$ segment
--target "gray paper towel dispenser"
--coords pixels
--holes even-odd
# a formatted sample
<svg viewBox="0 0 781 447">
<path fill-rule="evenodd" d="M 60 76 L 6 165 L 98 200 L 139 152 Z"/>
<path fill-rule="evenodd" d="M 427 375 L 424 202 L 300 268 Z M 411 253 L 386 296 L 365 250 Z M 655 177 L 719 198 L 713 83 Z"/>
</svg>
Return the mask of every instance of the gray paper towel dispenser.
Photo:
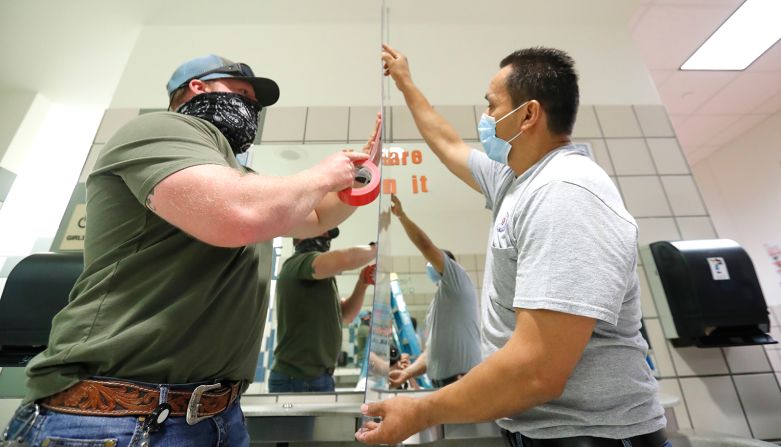
<svg viewBox="0 0 781 447">
<path fill-rule="evenodd" d="M 45 348 L 48 342 L 52 319 L 68 302 L 70 292 L 84 268 L 82 253 L 37 253 L 29 256 L 20 261 L 9 274 L 0 299 L 0 366 L 25 366 L 30 359 Z"/>
<path fill-rule="evenodd" d="M 662 326 L 666 336 L 676 346 L 712 347 L 769 344 L 778 343 L 767 334 L 770 328 L 769 313 L 751 260 L 743 248 L 734 241 L 727 239 L 711 239 L 713 240 L 658 241 L 641 248 L 641 254 Z"/>
</svg>

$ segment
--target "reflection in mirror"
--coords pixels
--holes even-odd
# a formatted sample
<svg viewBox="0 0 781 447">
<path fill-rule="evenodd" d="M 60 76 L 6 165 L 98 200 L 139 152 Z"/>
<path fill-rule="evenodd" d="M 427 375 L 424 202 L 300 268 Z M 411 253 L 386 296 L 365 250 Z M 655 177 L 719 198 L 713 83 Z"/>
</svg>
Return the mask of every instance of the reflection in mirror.
<svg viewBox="0 0 781 447">
<path fill-rule="evenodd" d="M 480 361 L 478 289 L 481 283 L 485 244 L 484 234 L 491 218 L 488 212 L 462 212 L 483 208 L 483 199 L 451 174 L 423 143 L 387 143 L 383 163 L 383 191 L 381 209 L 390 211 L 386 235 L 380 234 L 380 268 L 387 273 L 393 319 L 388 344 L 397 346 L 399 360 L 396 366 L 390 368 L 384 386 L 388 388 L 427 389 L 443 386 L 459 378 Z M 394 107 L 394 117 L 406 111 Z M 392 243 L 381 245 L 386 239 Z M 417 328 L 411 323 L 417 319 Z"/>
<path fill-rule="evenodd" d="M 390 366 L 390 344 L 392 337 L 392 311 L 390 303 L 390 283 L 392 271 L 389 253 L 390 253 L 391 243 L 388 230 L 390 222 L 390 209 L 388 197 L 381 193 L 378 206 L 379 208 L 377 234 L 379 253 L 377 267 L 377 277 L 374 300 L 371 315 L 371 327 L 367 358 L 368 358 L 366 378 L 366 383 L 358 386 L 364 386 L 366 391 L 365 402 L 378 400 L 372 390 L 387 390 L 387 379 Z"/>
<path fill-rule="evenodd" d="M 249 388 L 248 393 L 260 393 L 354 391 L 362 366 L 357 364 L 359 333 L 366 333 L 361 317 L 367 315 L 373 299 L 373 286 L 369 284 L 372 275 L 363 268 L 375 263 L 376 247 L 368 245 L 376 241 L 378 206 L 376 202 L 356 209 L 355 213 L 338 227 L 339 231 L 304 240 L 281 238 L 275 240 L 275 262 L 270 293 L 270 309 L 254 384 Z M 259 173 L 280 176 L 293 174 L 313 166 L 330 155 L 347 148 L 360 152 L 361 144 L 264 145 L 253 148 L 248 164 Z"/>
<path fill-rule="evenodd" d="M 361 362 L 368 344 L 375 360 L 368 388 L 386 389 L 390 386 L 426 386 L 425 377 L 438 381 L 456 376 L 470 365 L 457 365 L 465 357 L 471 360 L 467 341 L 452 345 L 442 344 L 441 340 L 458 340 L 462 335 L 472 333 L 471 317 L 444 315 L 442 306 L 434 307 L 433 303 L 446 301 L 448 297 L 437 293 L 443 286 L 432 281 L 426 271 L 427 256 L 413 242 L 404 225 L 405 219 L 415 224 L 438 249 L 447 249 L 454 254 L 456 267 L 464 273 L 458 274 L 460 297 L 474 293 L 479 297 L 484 260 L 485 236 L 490 217 L 489 212 L 473 212 L 483 207 L 482 198 L 451 175 L 422 142 L 388 143 L 383 156 L 383 190 L 376 202 L 360 208 L 340 226 L 340 235 L 330 243 L 333 251 L 378 242 L 377 286 L 368 288 L 361 310 L 352 321 L 342 324 L 340 354 L 335 366 L 334 376 L 336 392 L 356 390 L 362 369 L 368 369 Z M 394 373 L 390 384 L 387 378 L 391 371 L 389 362 L 376 360 L 376 356 L 388 358 L 394 331 L 398 339 L 397 349 L 402 353 L 408 353 L 409 337 L 402 334 L 398 324 L 392 326 L 393 308 L 390 303 L 392 277 L 411 318 L 417 319 L 417 333 L 420 352 L 433 348 L 433 362 L 420 381 Z M 254 148 L 249 165 L 258 172 L 287 175 L 309 167 L 336 151 L 344 149 L 345 144 L 265 145 Z M 270 318 L 266 326 L 255 384 L 250 388 L 249 393 L 268 392 L 266 380 L 274 361 L 274 351 L 278 338 L 275 292 L 272 288 Z M 349 296 L 355 287 L 361 269 L 357 268 L 336 276 L 335 282 L 342 298 Z M 276 248 L 276 270 L 295 253 L 291 239 L 279 239 Z M 447 352 L 456 364 L 443 369 L 437 366 L 437 352 Z M 391 193 L 395 193 L 405 218 L 391 213 Z M 415 355 L 411 355 L 406 368 L 410 376 L 416 375 Z M 371 314 L 372 294 L 376 289 L 376 307 Z M 455 331 L 453 335 L 437 336 L 441 331 Z M 353 144 L 346 146 L 358 151 L 361 145 Z M 370 334 L 369 322 L 377 329 Z M 449 276 L 445 268 L 443 278 Z M 438 322 L 453 319 L 444 324 Z"/>
</svg>

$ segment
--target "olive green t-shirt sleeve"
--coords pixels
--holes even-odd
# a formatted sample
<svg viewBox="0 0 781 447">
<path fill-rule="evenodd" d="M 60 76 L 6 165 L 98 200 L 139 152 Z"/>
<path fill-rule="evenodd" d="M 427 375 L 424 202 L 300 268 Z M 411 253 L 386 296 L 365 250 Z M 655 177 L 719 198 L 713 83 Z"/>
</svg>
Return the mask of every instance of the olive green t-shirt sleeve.
<svg viewBox="0 0 781 447">
<path fill-rule="evenodd" d="M 313 262 L 320 253 L 318 252 L 306 252 L 308 253 L 296 254 L 288 259 L 285 266 L 284 273 L 285 276 L 291 279 L 304 280 L 314 280 L 314 271 Z"/>
<path fill-rule="evenodd" d="M 197 165 L 210 164 L 229 166 L 228 155 L 232 156 L 227 142 L 217 129 L 202 120 L 177 113 L 164 112 L 141 115 L 117 132 L 107 143 L 103 153 L 99 156 L 93 174 L 108 173 L 120 176 L 139 202 L 143 204 L 156 185 L 166 177 L 183 169 Z"/>
</svg>

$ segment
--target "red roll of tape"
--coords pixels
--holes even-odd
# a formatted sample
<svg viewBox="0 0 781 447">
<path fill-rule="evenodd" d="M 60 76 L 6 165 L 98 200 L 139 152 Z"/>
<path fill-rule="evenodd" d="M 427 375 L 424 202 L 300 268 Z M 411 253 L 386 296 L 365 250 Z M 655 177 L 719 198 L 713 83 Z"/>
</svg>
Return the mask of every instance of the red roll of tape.
<svg viewBox="0 0 781 447">
<path fill-rule="evenodd" d="M 360 166 L 369 171 L 370 178 L 369 183 L 364 186 L 357 188 L 347 188 L 338 192 L 338 197 L 345 203 L 352 206 L 361 206 L 369 204 L 376 199 L 380 192 L 380 171 L 372 161 L 368 160 L 359 161 L 354 164 Z"/>
</svg>

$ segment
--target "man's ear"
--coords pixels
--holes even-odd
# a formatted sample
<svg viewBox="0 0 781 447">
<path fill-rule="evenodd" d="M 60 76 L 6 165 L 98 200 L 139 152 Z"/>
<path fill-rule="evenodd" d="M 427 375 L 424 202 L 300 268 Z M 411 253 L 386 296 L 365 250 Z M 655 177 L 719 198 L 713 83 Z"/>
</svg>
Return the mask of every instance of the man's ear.
<svg viewBox="0 0 781 447">
<path fill-rule="evenodd" d="M 542 120 L 542 113 L 544 112 L 540 103 L 536 100 L 530 100 L 528 104 L 523 112 L 524 116 L 522 117 L 523 121 L 521 129 L 525 131 L 535 125 Z"/>
<path fill-rule="evenodd" d="M 192 79 L 188 84 L 189 89 L 194 95 L 208 92 L 207 83 L 199 79 Z"/>
</svg>

